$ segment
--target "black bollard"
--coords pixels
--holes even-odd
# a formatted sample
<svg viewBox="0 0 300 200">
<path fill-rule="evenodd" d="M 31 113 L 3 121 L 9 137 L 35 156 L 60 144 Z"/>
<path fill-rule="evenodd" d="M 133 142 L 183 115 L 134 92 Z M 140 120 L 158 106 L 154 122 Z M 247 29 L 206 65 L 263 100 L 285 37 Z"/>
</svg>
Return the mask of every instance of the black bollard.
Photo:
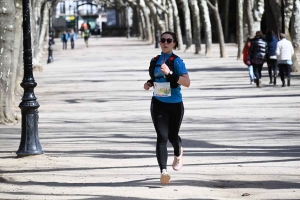
<svg viewBox="0 0 300 200">
<path fill-rule="evenodd" d="M 23 52 L 24 70 L 24 76 L 22 81 L 21 86 L 24 90 L 22 101 L 19 105 L 19 107 L 21 110 L 22 117 L 21 140 L 19 148 L 16 154 L 19 156 L 27 156 L 40 154 L 44 153 L 42 149 L 41 145 L 39 141 L 38 130 L 38 111 L 39 105 L 37 101 L 34 93 L 34 89 L 37 84 L 34 79 L 33 75 L 32 60 L 31 38 L 30 17 L 30 11 L 29 0 L 22 0 L 23 10 L 23 44 L 24 48 Z"/>
</svg>

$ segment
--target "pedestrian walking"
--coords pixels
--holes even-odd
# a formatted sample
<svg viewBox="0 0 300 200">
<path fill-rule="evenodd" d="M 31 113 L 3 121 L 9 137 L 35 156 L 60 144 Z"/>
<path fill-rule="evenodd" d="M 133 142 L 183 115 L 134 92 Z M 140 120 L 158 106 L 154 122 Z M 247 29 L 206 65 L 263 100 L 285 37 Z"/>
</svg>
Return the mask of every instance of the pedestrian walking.
<svg viewBox="0 0 300 200">
<path fill-rule="evenodd" d="M 268 72 L 270 80 L 269 84 L 272 84 L 276 85 L 277 71 L 277 59 L 276 54 L 277 44 L 278 40 L 276 36 L 272 30 L 268 30 L 266 34 L 265 38 L 267 42 L 268 51 L 267 58 Z M 273 75 L 272 73 L 273 71 Z"/>
<path fill-rule="evenodd" d="M 277 48 L 276 53 L 278 57 L 277 58 L 277 59 L 279 70 L 280 75 L 282 83 L 282 87 L 285 87 L 285 75 L 287 78 L 287 86 L 290 86 L 291 84 L 291 73 L 290 75 L 292 62 L 292 57 L 294 53 L 294 49 L 291 42 L 290 41 L 286 39 L 286 35 L 283 33 L 280 34 L 280 39 L 281 39 L 277 44 Z"/>
<path fill-rule="evenodd" d="M 249 77 L 250 79 L 250 84 L 253 84 L 256 77 L 254 75 L 253 71 L 253 67 L 250 60 L 249 56 L 249 52 L 251 45 L 251 39 L 252 38 L 248 37 L 245 43 L 243 50 L 243 60 L 245 65 L 247 65 Z"/>
<path fill-rule="evenodd" d="M 75 41 L 77 37 L 76 34 L 72 28 L 70 34 L 71 35 L 69 35 L 71 43 L 71 49 L 74 49 L 75 45 Z"/>
<path fill-rule="evenodd" d="M 183 165 L 183 154 L 182 141 L 179 132 L 184 112 L 184 106 L 182 101 L 181 86 L 190 87 L 190 81 L 188 73 L 183 60 L 172 52 L 178 47 L 178 42 L 176 34 L 173 32 L 165 32 L 161 34 L 160 45 L 162 51 L 161 54 L 153 58 L 150 63 L 149 71 L 150 79 L 144 85 L 144 89 L 147 90 L 153 86 L 154 90 L 150 108 L 152 120 L 157 134 L 156 149 L 156 155 L 161 174 L 160 181 L 163 184 L 168 184 L 170 180 L 170 175 L 167 171 L 167 160 L 168 158 L 167 145 L 168 140 L 171 143 L 174 149 L 174 160 L 172 165 L 173 169 L 177 171 L 180 170 Z"/>
<path fill-rule="evenodd" d="M 87 48 L 88 46 L 88 40 L 90 36 L 90 30 L 86 27 L 84 30 L 84 39 L 86 46 Z"/>
<path fill-rule="evenodd" d="M 69 37 L 67 32 L 65 30 L 61 36 L 61 40 L 63 44 L 63 49 L 67 49 L 67 47 L 68 37 Z"/>
<path fill-rule="evenodd" d="M 254 37 L 251 41 L 250 54 L 250 60 L 253 66 L 253 70 L 256 78 L 256 83 L 257 87 L 262 87 L 261 78 L 261 73 L 263 65 L 264 64 L 266 60 L 267 48 L 267 43 L 263 37 L 263 35 L 262 31 L 257 31 L 256 34 L 255 39 Z"/>
</svg>

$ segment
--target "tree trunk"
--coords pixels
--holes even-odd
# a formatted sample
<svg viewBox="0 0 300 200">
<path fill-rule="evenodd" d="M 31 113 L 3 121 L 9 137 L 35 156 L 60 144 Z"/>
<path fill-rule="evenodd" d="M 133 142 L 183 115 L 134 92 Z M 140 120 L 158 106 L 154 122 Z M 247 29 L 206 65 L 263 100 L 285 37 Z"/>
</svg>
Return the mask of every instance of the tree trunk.
<svg viewBox="0 0 300 200">
<path fill-rule="evenodd" d="M 281 14 L 282 13 L 277 11 L 279 10 L 280 12 L 281 5 L 281 1 L 279 0 L 269 0 L 269 4 L 271 5 L 273 15 L 274 15 L 277 26 L 277 27 L 281 27 L 282 18 Z M 285 24 L 285 30 L 286 38 L 292 42 L 292 39 L 289 32 L 289 26 L 290 18 L 291 14 L 288 12 L 291 12 L 293 8 L 293 7 L 290 6 L 292 5 L 292 0 L 286 0 L 285 9 L 285 21 L 284 26 Z M 295 53 L 292 57 L 292 62 L 293 62 L 291 70 L 292 72 L 296 72 L 300 71 L 300 67 Z M 282 32 L 282 28 L 278 29 Z M 290 7 L 292 8 L 288 8 L 286 7 Z"/>
<path fill-rule="evenodd" d="M 152 42 L 153 42 L 153 38 L 151 32 L 151 26 L 150 22 L 149 15 L 146 8 L 145 1 L 143 0 L 139 0 L 139 6 L 143 14 L 144 21 L 145 23 L 145 28 L 144 26 L 145 30 L 146 40 Z"/>
<path fill-rule="evenodd" d="M 177 35 L 178 41 L 178 48 L 179 50 L 182 49 L 183 45 L 182 34 L 180 25 L 180 21 L 178 11 L 177 5 L 175 0 L 171 0 L 172 4 L 173 11 L 175 23 L 175 31 Z"/>
<path fill-rule="evenodd" d="M 179 0 L 179 2 L 183 4 L 183 9 L 185 25 L 185 30 L 186 42 L 186 46 L 185 51 L 186 51 L 191 48 L 192 43 L 191 20 L 190 16 L 190 11 L 188 3 L 186 0 Z"/>
<path fill-rule="evenodd" d="M 41 6 L 44 1 L 38 0 L 31 0 L 31 25 L 32 43 L 32 50 L 33 60 L 32 62 L 34 70 L 42 71 L 42 65 L 38 57 L 39 43 L 40 34 L 41 20 Z"/>
<path fill-rule="evenodd" d="M 171 0 L 168 0 L 168 4 L 166 5 L 168 5 L 168 9 L 169 13 L 167 16 L 168 16 L 168 26 L 167 30 L 172 31 L 170 32 L 175 32 L 174 25 L 174 15 L 173 11 L 172 2 Z"/>
<path fill-rule="evenodd" d="M 237 16 L 237 20 L 238 24 L 237 27 L 238 43 L 238 50 L 237 59 L 239 60 L 243 58 L 243 43 L 244 45 L 243 38 L 244 38 L 243 33 L 243 1 L 245 0 L 237 0 L 237 12 L 238 10 Z"/>
<path fill-rule="evenodd" d="M 300 0 L 295 0 L 294 3 L 294 17 L 292 25 L 293 44 L 295 49 L 295 51 L 300 52 Z"/>
<path fill-rule="evenodd" d="M 12 97 L 12 102 L 13 107 L 17 106 L 16 101 L 16 96 L 19 96 L 19 93 L 16 93 L 16 88 L 22 89 L 20 85 L 21 81 L 18 78 L 18 68 L 19 62 L 18 64 L 18 60 L 20 52 L 22 56 L 22 51 L 20 51 L 20 50 L 22 46 L 22 0 L 14 0 L 15 6 L 15 19 L 14 42 L 14 46 L 13 59 L 14 57 L 13 67 L 11 71 L 12 78 L 11 79 L 11 86 L 10 90 Z"/>
<path fill-rule="evenodd" d="M 146 40 L 146 34 L 144 30 L 145 24 L 143 19 L 143 15 L 141 10 L 137 5 L 137 15 L 138 23 L 139 37 L 140 37 L 144 40 Z"/>
<path fill-rule="evenodd" d="M 199 8 L 197 2 L 197 0 L 189 0 L 190 5 L 192 13 L 193 23 L 193 36 L 195 44 L 195 54 L 199 54 L 201 50 L 201 36 L 200 19 L 200 15 Z"/>
<path fill-rule="evenodd" d="M 225 42 L 229 42 L 229 31 L 228 27 L 229 21 L 229 0 L 225 0 L 224 11 L 224 32 Z"/>
<path fill-rule="evenodd" d="M 209 12 L 207 4 L 207 0 L 200 0 L 200 3 L 201 13 L 203 13 L 204 29 L 205 40 L 206 48 L 206 52 L 205 52 L 207 57 L 211 57 L 212 55 L 212 39 L 211 26 L 211 22 L 209 16 Z"/>
<path fill-rule="evenodd" d="M 41 56 L 42 58 L 44 48 L 45 40 L 46 35 L 48 35 L 47 32 L 49 25 L 49 14 L 51 6 L 51 2 L 47 2 L 49 3 L 45 3 L 42 7 L 43 7 L 42 12 L 42 22 L 40 28 L 40 32 L 38 46 L 36 49 L 37 53 L 36 56 L 36 60 L 38 60 L 40 64 L 40 62 Z M 42 66 L 36 69 L 42 70 Z M 46 64 L 46 61 L 45 62 Z"/>
<path fill-rule="evenodd" d="M 253 11 L 254 27 L 254 31 L 262 30 L 261 29 L 261 23 L 262 17 L 264 13 L 264 0 L 256 0 L 255 2 L 254 0 Z"/>
<path fill-rule="evenodd" d="M 273 13 L 273 9 L 271 7 L 270 2 L 269 0 L 265 0 L 265 11 L 266 25 L 266 29 L 268 30 L 272 30 L 277 36 L 279 39 L 280 29 L 280 24 L 277 24 L 276 19 L 275 21 L 275 17 Z M 277 11 L 279 12 L 278 15 L 280 12 L 280 10 Z"/>
<path fill-rule="evenodd" d="M 245 0 L 245 5 L 246 19 L 248 27 L 248 32 L 250 37 L 254 37 L 255 33 L 254 26 L 254 21 L 252 13 L 253 4 L 253 0 Z"/>
<path fill-rule="evenodd" d="M 217 25 L 218 38 L 219 42 L 220 50 L 220 57 L 222 58 L 226 58 L 228 57 L 225 49 L 224 37 L 222 25 L 218 9 L 218 0 L 214 0 L 214 5 L 210 3 L 210 1 L 208 0 L 207 2 L 210 7 L 212 10 L 215 17 L 215 18 Z"/>
<path fill-rule="evenodd" d="M 12 80 L 11 82 L 12 76 L 11 71 L 13 70 L 14 64 L 14 60 L 13 56 L 15 35 L 14 36 L 15 26 L 15 2 L 11 0 L 0 0 L 0 28 L 1 32 L 0 37 L 1 37 L 0 44 L 0 99 L 0 123 L 11 123 L 15 122 L 15 115 L 12 108 Z"/>
</svg>

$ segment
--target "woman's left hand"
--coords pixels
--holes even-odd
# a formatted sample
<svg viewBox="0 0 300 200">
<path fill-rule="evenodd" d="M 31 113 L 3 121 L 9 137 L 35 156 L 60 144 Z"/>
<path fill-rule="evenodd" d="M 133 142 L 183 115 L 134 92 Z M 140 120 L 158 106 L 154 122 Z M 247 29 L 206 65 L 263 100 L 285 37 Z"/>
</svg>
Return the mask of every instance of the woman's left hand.
<svg viewBox="0 0 300 200">
<path fill-rule="evenodd" d="M 161 71 L 166 75 L 168 75 L 170 71 L 169 67 L 164 63 L 163 63 L 160 68 Z"/>
</svg>

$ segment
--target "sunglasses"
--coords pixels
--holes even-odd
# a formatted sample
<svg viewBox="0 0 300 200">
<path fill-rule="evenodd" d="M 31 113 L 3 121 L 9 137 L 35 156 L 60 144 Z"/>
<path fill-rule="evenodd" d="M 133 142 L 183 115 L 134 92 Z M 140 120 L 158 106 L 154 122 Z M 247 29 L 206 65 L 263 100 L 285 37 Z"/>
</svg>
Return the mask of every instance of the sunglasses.
<svg viewBox="0 0 300 200">
<path fill-rule="evenodd" d="M 161 43 L 165 43 L 167 41 L 168 44 L 172 43 L 173 40 L 170 38 L 165 39 L 167 38 L 161 38 L 160 41 Z"/>
</svg>

